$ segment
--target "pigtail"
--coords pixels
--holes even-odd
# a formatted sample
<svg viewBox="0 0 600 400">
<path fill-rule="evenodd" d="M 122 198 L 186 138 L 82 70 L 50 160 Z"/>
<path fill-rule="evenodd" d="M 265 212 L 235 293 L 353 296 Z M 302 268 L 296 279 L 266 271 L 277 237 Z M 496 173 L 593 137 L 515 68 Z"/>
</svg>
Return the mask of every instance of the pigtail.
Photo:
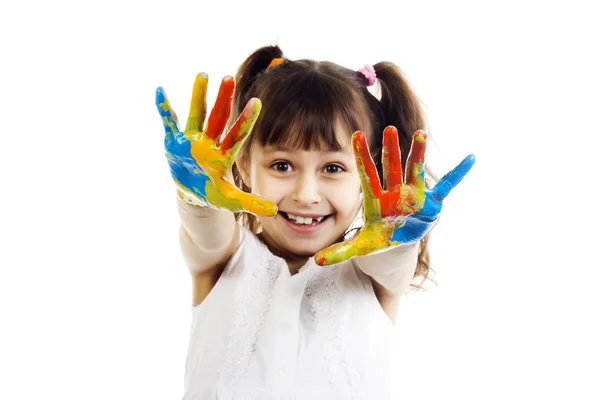
<svg viewBox="0 0 600 400">
<path fill-rule="evenodd" d="M 283 57 L 282 50 L 277 46 L 265 46 L 254 51 L 240 66 L 235 76 L 236 86 L 233 98 L 232 109 L 228 125 L 231 127 L 243 110 L 246 104 L 254 95 L 253 86 L 258 76 L 268 68 L 273 59 Z M 235 219 L 248 228 L 252 232 L 258 233 L 260 224 L 256 216 L 249 213 L 242 212 L 240 213 L 235 213 Z M 245 184 L 235 162 L 232 169 L 233 179 L 236 185 L 244 191 L 250 193 L 251 189 Z"/>
<path fill-rule="evenodd" d="M 254 51 L 240 66 L 235 77 L 236 83 L 236 89 L 234 94 L 232 110 L 236 111 L 231 116 L 230 124 L 232 124 L 242 111 L 247 102 L 251 97 L 251 89 L 257 77 L 268 68 L 273 59 L 277 58 L 281 58 L 283 54 L 281 49 L 277 46 L 265 46 Z"/>
<path fill-rule="evenodd" d="M 402 163 L 405 168 L 412 141 L 412 137 L 415 131 L 421 129 L 426 130 L 426 121 L 418 98 L 414 93 L 403 76 L 398 66 L 389 62 L 381 62 L 373 66 L 380 86 L 381 94 L 380 105 L 384 118 L 384 126 L 380 126 L 374 132 L 374 143 L 382 143 L 383 127 L 393 125 L 398 129 Z M 421 284 L 417 285 L 411 283 L 411 287 L 418 289 L 423 289 L 422 284 L 429 278 L 429 274 L 432 270 L 430 264 L 430 257 L 428 249 L 428 245 L 431 231 L 421 240 L 416 270 L 413 278 L 421 277 Z M 430 188 L 435 179 L 426 163 L 425 170 L 425 185 Z M 381 146 L 376 153 L 380 156 L 376 158 L 378 171 L 381 171 Z M 403 174 L 407 174 L 406 167 Z M 429 136 L 428 141 L 432 141 Z"/>
<path fill-rule="evenodd" d="M 381 93 L 380 105 L 384 115 L 385 122 L 385 126 L 392 125 L 398 129 L 402 161 L 402 166 L 406 165 L 408 154 L 412 141 L 412 137 L 414 132 L 419 129 L 425 129 L 425 119 L 418 99 L 403 76 L 400 70 L 395 64 L 388 62 L 382 62 L 373 65 L 379 82 Z M 383 129 L 373 132 L 376 136 L 375 142 L 381 144 Z"/>
</svg>

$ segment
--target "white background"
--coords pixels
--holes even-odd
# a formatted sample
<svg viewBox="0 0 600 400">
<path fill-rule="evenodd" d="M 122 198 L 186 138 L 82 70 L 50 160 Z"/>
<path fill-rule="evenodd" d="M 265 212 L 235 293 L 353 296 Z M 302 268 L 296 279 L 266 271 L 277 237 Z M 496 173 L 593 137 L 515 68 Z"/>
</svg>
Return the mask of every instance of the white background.
<svg viewBox="0 0 600 400">
<path fill-rule="evenodd" d="M 598 19 L 590 1 L 442 1 L 327 3 L 323 1 L 286 2 L 126 1 L 70 2 L 12 1 L 0 9 L 0 110 L 2 118 L 0 224 L 0 399 L 178 399 L 183 395 L 183 375 L 190 320 L 191 284 L 179 251 L 174 191 L 163 150 L 161 121 L 153 103 L 156 86 L 164 86 L 181 120 L 185 120 L 195 74 L 205 70 L 211 77 L 209 103 L 214 100 L 221 76 L 232 73 L 255 48 L 279 42 L 288 58 L 326 59 L 355 69 L 387 59 L 399 65 L 424 104 L 430 132 L 438 147 L 429 146 L 429 163 L 440 176 L 471 152 L 477 156 L 477 165 L 446 202 L 444 214 L 430 244 L 437 287 L 405 297 L 400 313 L 395 378 L 398 399 L 599 399 L 600 347 L 597 241 L 598 111 L 599 100 Z"/>
</svg>

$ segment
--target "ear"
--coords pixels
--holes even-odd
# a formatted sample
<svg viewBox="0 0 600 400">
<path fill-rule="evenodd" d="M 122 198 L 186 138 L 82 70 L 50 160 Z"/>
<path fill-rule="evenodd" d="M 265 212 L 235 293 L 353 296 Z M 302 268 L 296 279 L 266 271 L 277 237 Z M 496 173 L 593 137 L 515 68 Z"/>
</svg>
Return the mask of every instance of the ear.
<svg viewBox="0 0 600 400">
<path fill-rule="evenodd" d="M 247 187 L 251 189 L 251 183 L 249 171 L 250 170 L 249 165 L 249 160 L 240 153 L 239 153 L 236 159 L 235 164 L 240 175 L 244 183 Z"/>
</svg>

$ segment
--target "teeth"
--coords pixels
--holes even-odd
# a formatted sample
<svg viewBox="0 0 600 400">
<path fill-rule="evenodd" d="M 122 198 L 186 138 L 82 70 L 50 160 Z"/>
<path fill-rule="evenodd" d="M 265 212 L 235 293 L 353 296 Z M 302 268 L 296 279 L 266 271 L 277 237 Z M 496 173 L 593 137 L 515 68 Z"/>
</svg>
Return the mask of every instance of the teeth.
<svg viewBox="0 0 600 400">
<path fill-rule="evenodd" d="M 302 224 L 309 225 L 313 223 L 313 219 L 312 217 L 304 217 L 298 216 L 291 214 L 288 213 L 288 218 L 298 224 Z M 316 222 L 320 222 L 322 221 L 324 217 L 313 218 Z"/>
</svg>

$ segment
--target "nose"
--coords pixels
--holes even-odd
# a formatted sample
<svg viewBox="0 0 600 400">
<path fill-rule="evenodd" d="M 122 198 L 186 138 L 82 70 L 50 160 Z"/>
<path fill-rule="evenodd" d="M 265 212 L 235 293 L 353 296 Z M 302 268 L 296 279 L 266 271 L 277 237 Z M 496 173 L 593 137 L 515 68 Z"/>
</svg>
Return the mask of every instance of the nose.
<svg viewBox="0 0 600 400">
<path fill-rule="evenodd" d="M 321 198 L 319 188 L 319 182 L 317 177 L 312 174 L 303 174 L 298 177 L 293 195 L 293 200 L 298 203 L 305 205 L 315 204 L 320 202 Z"/>
</svg>

